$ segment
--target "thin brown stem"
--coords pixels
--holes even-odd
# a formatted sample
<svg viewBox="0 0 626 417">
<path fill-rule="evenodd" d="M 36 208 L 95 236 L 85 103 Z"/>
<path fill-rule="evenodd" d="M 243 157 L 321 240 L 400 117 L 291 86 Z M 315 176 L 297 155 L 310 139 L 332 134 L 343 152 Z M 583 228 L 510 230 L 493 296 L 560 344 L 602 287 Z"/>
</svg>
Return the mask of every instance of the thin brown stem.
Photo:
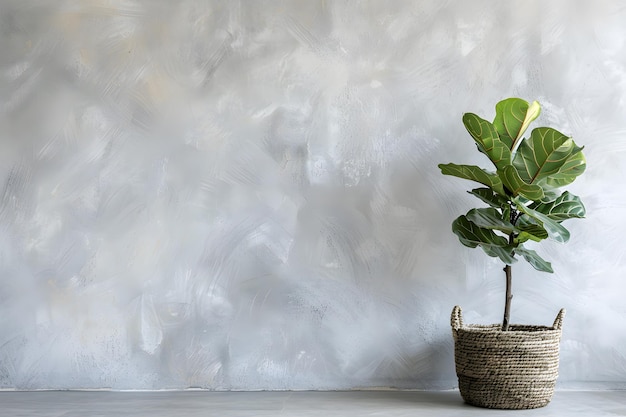
<svg viewBox="0 0 626 417">
<path fill-rule="evenodd" d="M 506 293 L 504 314 L 502 326 L 502 331 L 508 331 L 510 322 L 510 315 L 511 301 L 513 297 L 512 292 L 512 273 L 510 265 L 506 265 L 503 269 L 505 273 L 506 283 Z M 521 214 L 516 212 L 515 210 L 511 210 L 510 217 L 510 221 L 514 226 L 517 222 Z M 509 235 L 509 245 L 512 246 L 514 245 L 515 233 L 511 232 Z"/>
<path fill-rule="evenodd" d="M 513 296 L 511 290 L 512 277 L 511 270 L 511 265 L 506 265 L 504 269 L 505 274 L 506 278 L 506 294 L 504 315 L 502 327 L 502 331 L 508 331 L 509 327 L 510 319 L 510 311 L 511 301 Z"/>
</svg>

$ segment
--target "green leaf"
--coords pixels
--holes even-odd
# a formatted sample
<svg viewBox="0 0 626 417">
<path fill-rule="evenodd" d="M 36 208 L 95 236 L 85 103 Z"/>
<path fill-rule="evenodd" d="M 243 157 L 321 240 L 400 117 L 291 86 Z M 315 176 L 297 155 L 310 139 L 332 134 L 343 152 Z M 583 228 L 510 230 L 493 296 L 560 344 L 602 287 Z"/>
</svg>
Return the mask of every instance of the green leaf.
<svg viewBox="0 0 626 417">
<path fill-rule="evenodd" d="M 584 171 L 584 158 L 581 152 L 582 148 L 577 147 L 573 140 L 554 129 L 545 127 L 533 129 L 530 139 L 522 141 L 513 160 L 513 164 L 517 170 L 521 179 L 528 184 L 538 184 L 542 181 L 552 177 L 551 181 L 561 184 L 571 180 Z"/>
<path fill-rule="evenodd" d="M 530 208 L 521 203 L 518 199 L 514 199 L 517 209 L 530 217 L 547 231 L 549 238 L 561 243 L 564 243 L 568 241 L 570 236 L 569 231 L 559 223 L 553 220 L 546 215 Z"/>
<path fill-rule="evenodd" d="M 486 254 L 491 257 L 497 257 L 503 262 L 510 265 L 518 261 L 514 256 L 514 252 L 509 252 L 509 249 L 498 247 L 493 247 L 489 246 L 481 245 L 481 247 Z"/>
<path fill-rule="evenodd" d="M 499 172 L 501 180 L 509 191 L 515 196 L 520 195 L 530 200 L 535 201 L 539 200 L 544 197 L 543 189 L 539 185 L 527 183 L 522 179 L 514 166 L 509 165 L 504 168 L 504 170 Z"/>
<path fill-rule="evenodd" d="M 540 201 L 543 203 L 549 203 L 555 201 L 561 194 L 561 192 L 556 188 L 552 188 L 548 186 L 542 186 L 544 192 L 544 196 Z"/>
<path fill-rule="evenodd" d="M 451 163 L 447 164 L 439 164 L 438 166 L 441 170 L 442 174 L 454 176 L 459 178 L 471 180 L 485 185 L 501 195 L 505 195 L 503 185 L 501 179 L 496 174 L 488 172 L 476 166 L 464 165 L 459 165 Z"/>
<path fill-rule="evenodd" d="M 511 163 L 511 152 L 509 147 L 500 140 L 498 133 L 494 126 L 489 122 L 472 113 L 466 113 L 463 117 L 463 122 L 467 130 L 477 143 L 480 151 L 486 154 L 498 169 L 502 169 Z"/>
<path fill-rule="evenodd" d="M 495 257 L 499 257 L 504 263 L 509 264 L 517 262 L 513 255 L 513 248 L 508 245 L 507 239 L 494 233 L 492 230 L 480 227 L 468 220 L 466 216 L 459 216 L 452 224 L 452 230 L 458 237 L 461 243 L 466 246 L 472 248 L 479 246 L 490 256 Z"/>
<path fill-rule="evenodd" d="M 517 237 L 515 238 L 515 242 L 522 243 L 526 241 L 531 240 L 538 242 L 547 238 L 548 238 L 548 234 L 546 230 L 541 226 L 537 224 L 531 223 L 522 223 L 515 226 L 517 227 L 518 233 Z"/>
<path fill-rule="evenodd" d="M 475 196 L 484 202 L 492 207 L 496 208 L 500 208 L 507 205 L 507 199 L 495 193 L 489 188 L 477 188 L 467 192 Z"/>
<path fill-rule="evenodd" d="M 469 221 L 482 228 L 498 230 L 507 234 L 515 232 L 514 226 L 507 220 L 504 220 L 500 212 L 494 208 L 480 208 L 471 210 L 465 215 Z"/>
<path fill-rule="evenodd" d="M 497 131 L 502 142 L 506 144 L 509 149 L 513 150 L 517 141 L 521 138 L 531 122 L 539 116 L 541 109 L 539 104 L 536 100 L 530 105 L 524 100 L 517 98 L 510 98 L 500 101 L 496 106 L 496 115 L 493 124 Z"/>
<path fill-rule="evenodd" d="M 516 252 L 523 256 L 525 260 L 531 264 L 535 269 L 539 271 L 553 273 L 552 267 L 550 263 L 539 256 L 534 250 L 530 250 L 522 247 L 517 247 Z"/>
<path fill-rule="evenodd" d="M 506 234 L 514 233 L 517 235 L 515 239 L 516 244 L 531 240 L 538 242 L 545 239 L 549 236 L 546 230 L 541 226 L 535 223 L 521 223 L 515 226 L 508 221 L 499 211 L 494 208 L 480 208 L 471 210 L 465 215 L 468 220 L 481 228 L 501 231 Z"/>
<path fill-rule="evenodd" d="M 566 191 L 562 195 L 552 202 L 546 204 L 542 203 L 531 206 L 531 208 L 545 215 L 551 219 L 558 222 L 572 218 L 584 218 L 586 211 L 584 206 L 579 197 Z"/>
<path fill-rule="evenodd" d="M 559 170 L 559 172 L 551 175 L 545 180 L 546 184 L 553 187 L 560 187 L 571 184 L 575 179 L 585 171 L 586 167 L 586 161 L 582 151 L 583 148 L 576 148 L 576 149 Z"/>
</svg>

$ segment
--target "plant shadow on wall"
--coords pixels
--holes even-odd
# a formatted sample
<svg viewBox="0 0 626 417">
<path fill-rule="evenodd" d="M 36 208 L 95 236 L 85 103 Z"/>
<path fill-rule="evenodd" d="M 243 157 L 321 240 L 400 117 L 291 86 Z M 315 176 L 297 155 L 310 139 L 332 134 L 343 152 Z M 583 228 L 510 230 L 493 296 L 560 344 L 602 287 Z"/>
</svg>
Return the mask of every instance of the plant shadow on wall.
<svg viewBox="0 0 626 417">
<path fill-rule="evenodd" d="M 453 221 L 452 229 L 463 245 L 472 248 L 481 247 L 487 255 L 498 258 L 503 262 L 506 285 L 505 305 L 502 325 L 483 326 L 463 325 L 460 306 L 454 307 L 451 319 L 455 344 L 456 365 L 460 391 L 466 402 L 474 405 L 491 408 L 535 408 L 545 406 L 551 399 L 558 371 L 558 353 L 564 309 L 560 311 L 552 327 L 510 325 L 510 315 L 512 275 L 511 266 L 519 255 L 540 272 L 553 272 L 551 264 L 533 250 L 525 246 L 528 242 L 540 242 L 548 238 L 563 244 L 569 240 L 569 231 L 561 224 L 565 220 L 584 217 L 585 209 L 579 197 L 558 189 L 571 183 L 585 171 L 586 163 L 582 150 L 572 139 L 550 127 L 539 127 L 532 130 L 528 139 L 523 136 L 528 127 L 540 114 L 539 102 L 530 103 L 518 98 L 510 98 L 497 103 L 495 120 L 491 123 L 470 112 L 463 115 L 463 123 L 474 140 L 479 151 L 488 158 L 495 168 L 494 172 L 470 165 L 440 164 L 441 173 L 477 182 L 485 187 L 472 189 L 470 193 L 489 207 L 473 209 Z"/>
</svg>

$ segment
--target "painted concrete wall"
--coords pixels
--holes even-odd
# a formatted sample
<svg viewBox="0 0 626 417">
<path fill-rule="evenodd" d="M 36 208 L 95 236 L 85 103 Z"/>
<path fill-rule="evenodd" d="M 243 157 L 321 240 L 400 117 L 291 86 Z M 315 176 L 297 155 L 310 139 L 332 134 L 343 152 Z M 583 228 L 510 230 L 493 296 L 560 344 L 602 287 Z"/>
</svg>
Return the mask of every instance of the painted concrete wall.
<svg viewBox="0 0 626 417">
<path fill-rule="evenodd" d="M 562 346 L 561 387 L 624 387 L 626 379 L 626 243 L 626 27 L 626 9 L 620 1 L 276 1 L 3 0 L 0 13 L 0 388 L 82 388 L 149 389 L 200 387 L 214 389 L 325 389 L 362 387 L 447 388 L 455 386 L 449 315 L 454 304 L 464 307 L 467 322 L 500 322 L 504 286 L 501 265 L 478 250 L 463 248 L 449 229 L 452 220 L 475 205 L 464 181 L 439 175 L 438 162 L 483 163 L 460 121 L 467 110 L 492 118 L 496 101 L 513 95 L 542 102 L 544 110 L 539 122 L 557 127 L 585 147 L 589 171 L 569 188 L 587 204 L 588 219 L 569 223 L 573 238 L 566 246 L 549 243 L 538 250 L 555 265 L 555 275 L 541 274 L 520 263 L 514 267 L 513 322 L 550 324 L 561 306 L 568 309 Z"/>
</svg>

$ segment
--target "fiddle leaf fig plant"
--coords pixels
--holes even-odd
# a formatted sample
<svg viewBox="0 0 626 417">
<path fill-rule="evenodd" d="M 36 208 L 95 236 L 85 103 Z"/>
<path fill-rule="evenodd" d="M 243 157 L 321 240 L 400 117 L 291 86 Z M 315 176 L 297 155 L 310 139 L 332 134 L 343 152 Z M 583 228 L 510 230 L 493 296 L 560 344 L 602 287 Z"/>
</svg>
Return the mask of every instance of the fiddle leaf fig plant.
<svg viewBox="0 0 626 417">
<path fill-rule="evenodd" d="M 541 105 L 536 101 L 529 103 L 519 98 L 509 98 L 497 103 L 495 119 L 491 123 L 472 113 L 466 113 L 462 119 L 464 126 L 474 140 L 478 150 L 488 158 L 492 165 L 491 169 L 484 169 L 474 165 L 439 164 L 442 173 L 475 182 L 483 186 L 468 191 L 488 206 L 473 209 L 453 221 L 452 229 L 462 244 L 471 248 L 481 247 L 487 255 L 499 258 L 505 265 L 506 291 L 505 308 L 502 327 L 503 332 L 509 329 L 512 279 L 511 266 L 520 256 L 538 271 L 553 272 L 552 266 L 535 251 L 524 246 L 528 242 L 539 242 L 547 238 L 562 243 L 569 241 L 570 233 L 561 223 L 567 219 L 585 217 L 585 208 L 580 198 L 559 188 L 569 185 L 585 170 L 586 162 L 582 150 L 571 138 L 550 127 L 538 127 L 533 129 L 528 137 L 524 137 L 524 133 L 541 112 Z"/>
</svg>

